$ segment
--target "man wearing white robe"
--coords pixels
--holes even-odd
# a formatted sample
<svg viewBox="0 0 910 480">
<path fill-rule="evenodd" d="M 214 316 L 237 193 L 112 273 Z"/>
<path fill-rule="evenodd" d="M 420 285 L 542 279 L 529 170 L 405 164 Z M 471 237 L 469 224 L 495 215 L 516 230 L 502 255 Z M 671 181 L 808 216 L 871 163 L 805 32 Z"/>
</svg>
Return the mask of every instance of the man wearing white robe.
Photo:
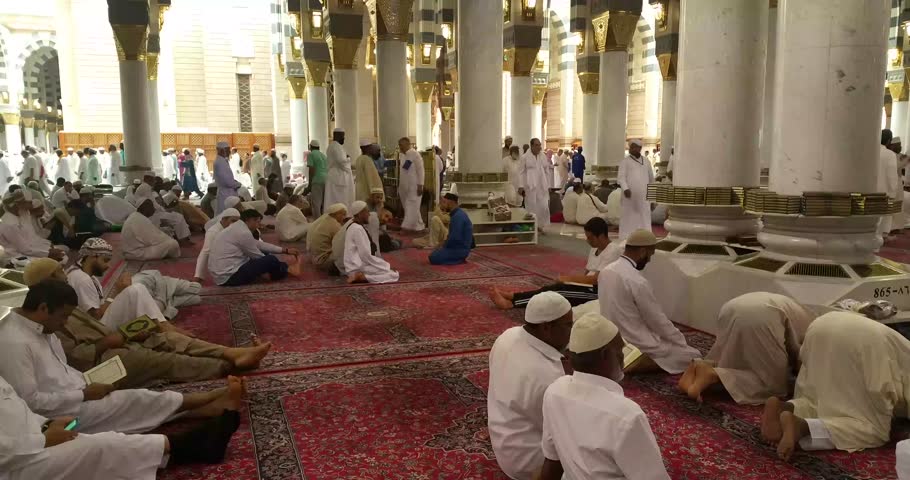
<svg viewBox="0 0 910 480">
<path fill-rule="evenodd" d="M 214 212 L 217 216 L 226 208 L 224 203 L 226 198 L 237 195 L 238 188 L 242 185 L 235 179 L 232 165 L 228 163 L 228 153 L 230 149 L 229 145 L 225 142 L 219 142 L 217 145 L 217 157 L 214 166 L 214 181 L 217 187 L 216 207 Z M 234 154 L 231 155 L 232 160 L 236 154 L 238 161 L 240 160 L 235 148 Z"/>
<path fill-rule="evenodd" d="M 249 163 L 247 170 L 250 175 L 251 184 L 255 186 L 259 184 L 259 179 L 266 178 L 264 172 L 264 160 L 263 155 L 258 144 L 254 144 L 252 148 L 253 151 Z"/>
<path fill-rule="evenodd" d="M 65 208 L 70 201 L 79 199 L 79 193 L 75 191 L 72 182 L 66 181 L 62 188 L 58 189 L 51 197 L 51 203 L 54 208 Z"/>
<path fill-rule="evenodd" d="M 116 145 L 110 143 L 109 147 L 110 155 L 110 164 L 109 183 L 113 186 L 119 186 L 125 183 L 125 179 L 121 172 L 122 162 L 122 158 L 121 154 L 118 150 Z"/>
<path fill-rule="evenodd" d="M 36 258 L 48 257 L 62 262 L 65 258 L 65 251 L 61 248 L 54 247 L 49 240 L 41 237 L 35 231 L 30 213 L 32 206 L 30 198 L 21 189 L 3 197 L 3 204 L 5 212 L 0 219 L 0 245 L 5 250 L 4 255 L 11 258 L 23 257 Z"/>
<path fill-rule="evenodd" d="M 406 136 L 398 141 L 399 149 L 399 195 L 404 211 L 404 218 L 401 225 L 402 230 L 422 231 L 426 228 L 421 215 L 420 206 L 424 189 L 425 175 L 424 161 L 421 155 L 411 147 L 410 141 Z"/>
<path fill-rule="evenodd" d="M 13 309 L 0 322 L 0 374 L 15 390 L 33 412 L 45 416 L 70 416 L 79 418 L 78 432 L 90 434 L 103 432 L 138 433 L 149 431 L 174 418 L 182 412 L 191 412 L 198 417 L 216 417 L 228 410 L 239 410 L 243 387 L 240 379 L 229 377 L 228 391 L 216 390 L 204 393 L 181 394 L 173 391 L 153 391 L 142 389 L 115 390 L 113 385 L 98 383 L 87 384 L 82 373 L 69 366 L 61 343 L 54 333 L 63 330 L 68 317 L 76 307 L 77 295 L 70 286 L 60 280 L 47 280 L 31 287 L 21 308 Z"/>
<path fill-rule="evenodd" d="M 531 480 L 543 464 L 544 454 L 541 448 L 543 425 L 543 400 L 546 389 L 552 382 L 565 375 L 561 352 L 568 343 L 573 321 L 571 305 L 564 297 L 554 292 L 544 292 L 532 297 L 525 312 L 524 325 L 510 328 L 498 337 L 489 353 L 489 389 L 487 397 L 489 435 L 498 465 L 512 480 Z"/>
<path fill-rule="evenodd" d="M 11 183 L 14 179 L 13 175 L 8 164 L 8 158 L 0 151 L 0 196 L 5 195 Z"/>
<path fill-rule="evenodd" d="M 155 210 L 149 218 L 151 222 L 161 228 L 165 226 L 172 229 L 179 243 L 189 245 L 193 244 L 190 238 L 191 233 L 187 221 L 181 213 L 167 211 L 162 200 L 160 193 L 153 190 L 154 177 L 150 175 L 146 175 L 142 184 L 137 187 L 134 193 L 135 201 L 135 206 L 138 208 L 142 199 L 150 199 Z"/>
<path fill-rule="evenodd" d="M 203 149 L 197 147 L 196 152 L 196 158 L 195 160 L 196 164 L 195 168 L 197 177 L 198 187 L 200 191 L 206 191 L 209 183 L 212 181 L 209 165 Z"/>
<path fill-rule="evenodd" d="M 617 179 L 623 194 L 621 201 L 622 208 L 619 229 L 619 239 L 624 240 L 634 231 L 640 229 L 651 231 L 651 205 L 647 198 L 647 185 L 654 182 L 654 174 L 653 169 L 649 161 L 641 155 L 642 141 L 638 139 L 634 139 L 629 142 L 629 153 L 622 161 L 620 165 Z"/>
<path fill-rule="evenodd" d="M 393 283 L 399 281 L 399 273 L 391 269 L 389 263 L 375 255 L 376 247 L 371 240 L 364 226 L 368 224 L 370 216 L 370 212 L 365 201 L 354 201 L 351 208 L 352 220 L 338 235 L 344 234 L 343 272 L 348 276 L 348 283 L 366 282 L 371 283 Z"/>
<path fill-rule="evenodd" d="M 530 144 L 530 149 L 520 158 L 519 173 L 519 193 L 524 195 L 526 210 L 535 215 L 538 230 L 542 232 L 550 223 L 549 196 L 549 187 L 552 182 L 551 164 L 542 151 L 541 140 L 532 137 Z"/>
<path fill-rule="evenodd" d="M 877 173 L 877 182 L 876 191 L 879 193 L 885 193 L 895 200 L 896 190 L 896 186 L 898 181 L 897 160 L 896 154 L 887 148 L 890 144 L 892 139 L 892 133 L 889 129 L 882 130 Z M 878 230 L 880 234 L 885 239 L 893 229 L 899 228 L 899 226 L 893 226 L 893 217 L 890 215 L 885 215 L 881 217 Z M 902 195 L 898 199 L 902 199 Z"/>
<path fill-rule="evenodd" d="M 96 150 L 92 149 L 89 149 L 88 154 L 88 159 L 86 163 L 86 168 L 83 180 L 86 185 L 94 186 L 102 183 L 102 177 L 103 173 L 101 164 L 98 158 Z"/>
<path fill-rule="evenodd" d="M 39 181 L 42 175 L 42 168 L 40 160 L 37 155 L 34 147 L 27 147 L 23 167 L 20 173 L 20 183 L 23 187 L 26 186 L 29 180 Z"/>
<path fill-rule="evenodd" d="M 290 274 L 295 276 L 299 275 L 299 263 L 296 263 L 299 252 L 296 248 L 284 248 L 254 238 L 252 232 L 259 229 L 262 215 L 251 209 L 241 212 L 239 221 L 228 227 L 219 234 L 209 253 L 208 268 L 216 285 L 235 286 L 250 284 L 260 279 L 264 275 L 268 275 L 273 282 L 286 278 Z M 281 261 L 274 254 L 280 253 L 294 255 L 295 263 L 291 266 Z"/>
<path fill-rule="evenodd" d="M 177 258 L 180 254 L 180 247 L 178 242 L 160 229 L 159 225 L 152 219 L 156 213 L 153 200 L 147 196 L 136 196 L 137 210 L 128 216 L 122 227 L 122 246 L 124 259 L 133 260 L 160 260 L 166 258 Z"/>
<path fill-rule="evenodd" d="M 208 272 L 208 260 L 212 246 L 216 240 L 217 236 L 226 228 L 240 219 L 240 214 L 238 210 L 234 208 L 227 208 L 217 217 L 213 219 L 211 225 L 207 225 L 204 243 L 197 260 L 194 278 L 195 282 L 202 283 Z"/>
<path fill-rule="evenodd" d="M 642 352 L 641 363 L 634 366 L 636 370 L 653 369 L 654 365 L 671 374 L 678 374 L 686 370 L 692 360 L 700 358 L 700 352 L 687 344 L 685 337 L 664 314 L 649 283 L 641 273 L 654 253 L 657 240 L 649 230 L 636 230 L 627 238 L 624 255 L 600 271 L 598 279 L 598 294 L 602 314 L 615 323 L 626 342 L 636 347 Z"/>
<path fill-rule="evenodd" d="M 352 167 L 352 161 L 343 148 L 345 140 L 345 133 L 343 129 L 337 128 L 333 131 L 333 138 L 326 151 L 328 170 L 325 187 L 324 205 L 343 204 L 348 207 L 353 203 L 355 194 Z"/>
<path fill-rule="evenodd" d="M 289 201 L 276 215 L 276 229 L 282 242 L 298 242 L 304 240 L 310 225 L 303 211 L 307 206 L 306 201 L 302 195 L 291 194 Z"/>
</svg>

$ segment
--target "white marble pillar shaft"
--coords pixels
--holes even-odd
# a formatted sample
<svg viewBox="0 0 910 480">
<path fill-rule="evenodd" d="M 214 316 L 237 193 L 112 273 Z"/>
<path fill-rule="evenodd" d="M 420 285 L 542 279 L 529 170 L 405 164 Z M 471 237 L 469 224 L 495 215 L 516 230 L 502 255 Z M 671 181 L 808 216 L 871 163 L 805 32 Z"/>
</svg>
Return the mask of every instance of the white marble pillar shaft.
<svg viewBox="0 0 910 480">
<path fill-rule="evenodd" d="M 560 113 L 559 120 L 561 129 L 561 136 L 564 141 L 560 141 L 560 146 L 571 143 L 576 136 L 574 119 L 576 87 L 577 80 L 576 75 L 576 69 L 573 61 L 573 67 L 564 69 L 559 72 L 560 82 Z"/>
<path fill-rule="evenodd" d="M 456 113 L 459 131 L 456 139 L 461 171 L 467 173 L 489 173 L 501 171 L 502 113 L 502 81 L 503 25 L 502 4 L 494 1 L 458 0 L 458 19 L 457 28 L 459 69 L 458 74 L 458 89 Z"/>
<path fill-rule="evenodd" d="M 325 152 L 328 146 L 328 123 L 327 94 L 325 86 L 314 86 L 308 84 L 306 88 L 307 94 L 307 116 L 310 140 L 316 140 L 319 142 L 321 151 Z"/>
<path fill-rule="evenodd" d="M 126 173 L 126 180 L 131 183 L 133 179 L 141 179 L 144 172 L 152 169 L 152 150 L 150 131 L 150 103 L 148 89 L 147 70 L 146 61 L 125 60 L 119 62 L 119 70 L 123 129 L 125 149 L 127 150 L 127 167 L 137 168 Z M 160 157 L 160 153 L 155 157 Z"/>
<path fill-rule="evenodd" d="M 890 129 L 894 136 L 901 136 L 907 127 L 908 119 L 908 113 L 910 113 L 910 102 L 906 101 L 892 102 L 892 107 L 891 124 Z"/>
<path fill-rule="evenodd" d="M 618 166 L 624 157 L 626 134 L 626 111 L 628 84 L 628 76 L 627 65 L 628 53 L 624 51 L 607 51 L 600 54 L 599 92 L 597 134 L 597 148 L 596 165 L 603 166 L 611 165 Z"/>
<path fill-rule="evenodd" d="M 42 128 L 36 128 L 36 146 L 41 147 L 47 149 L 48 145 L 47 138 L 47 130 Z"/>
<path fill-rule="evenodd" d="M 893 131 L 893 135 L 902 137 L 901 138 L 905 153 L 910 145 L 910 107 L 908 107 L 906 113 L 905 119 L 904 126 L 903 130 L 899 131 Z M 909 106 L 910 102 L 907 102 Z"/>
<path fill-rule="evenodd" d="M 511 135 L 513 138 L 513 145 L 522 146 L 529 143 L 532 136 L 532 80 L 530 76 L 518 76 L 512 75 L 511 80 Z"/>
<path fill-rule="evenodd" d="M 307 99 L 301 98 L 293 98 L 293 96 L 289 100 L 290 104 L 291 156 L 292 167 L 300 168 L 304 171 L 308 170 L 304 166 L 304 152 L 308 149 L 309 137 L 307 111 Z"/>
<path fill-rule="evenodd" d="M 765 61 L 765 70 L 763 90 L 762 121 L 759 143 L 759 160 L 761 169 L 770 168 L 772 153 L 772 136 L 774 115 L 773 111 L 777 45 L 778 13 L 779 9 L 775 7 L 770 8 L 767 17 L 767 41 Z"/>
<path fill-rule="evenodd" d="M 502 123 L 502 131 L 504 136 L 512 136 L 512 114 L 511 105 L 512 101 L 511 94 L 511 73 L 507 71 L 503 71 L 502 78 Z"/>
<path fill-rule="evenodd" d="M 675 137 L 675 124 L 677 93 L 677 80 L 664 80 L 662 86 L 661 117 L 661 133 L 660 137 L 661 147 L 661 161 L 669 161 L 671 149 L 674 145 Z"/>
<path fill-rule="evenodd" d="M 22 148 L 22 133 L 20 125 L 18 123 L 14 124 L 5 124 L 5 135 L 6 143 L 5 147 L 11 156 L 17 156 L 21 154 Z"/>
<path fill-rule="evenodd" d="M 30 146 L 35 146 L 35 131 L 34 127 L 23 127 L 25 145 Z"/>
<path fill-rule="evenodd" d="M 542 104 L 532 104 L 531 109 L 531 137 L 540 139 L 542 143 L 546 143 L 543 137 L 542 107 Z"/>
<path fill-rule="evenodd" d="M 829 0 L 800 0 L 780 2 L 777 65 L 775 80 L 773 147 L 769 189 L 780 194 L 799 195 L 807 191 L 838 192 L 872 192 L 876 190 L 877 170 L 869 165 L 878 161 L 880 146 L 880 114 L 883 102 L 882 89 L 885 80 L 887 39 L 891 3 L 884 0 L 867 1 L 857 0 L 840 2 L 833 9 Z M 840 218 L 802 218 L 795 222 L 787 218 L 765 217 L 759 239 L 768 254 L 858 264 L 874 261 L 874 252 L 882 242 L 876 233 L 877 219 L 873 216 L 852 216 Z"/>
<path fill-rule="evenodd" d="M 443 120 L 440 126 L 440 147 L 443 151 L 443 158 L 445 159 L 453 144 L 453 130 L 451 126 L 451 122 L 447 120 Z"/>
<path fill-rule="evenodd" d="M 380 145 L 385 150 L 397 148 L 397 141 L 408 134 L 408 91 L 410 84 L 407 75 L 407 66 L 406 45 L 404 41 L 391 39 L 377 40 L 376 57 L 377 64 L 378 102 L 378 111 L 382 118 L 378 125 L 379 129 Z"/>
<path fill-rule="evenodd" d="M 432 134 L 433 126 L 431 122 L 431 102 L 416 102 L 415 106 L 416 112 L 416 143 L 419 151 L 425 150 L 433 145 L 432 138 Z"/>
<path fill-rule="evenodd" d="M 452 144 L 455 148 L 454 158 L 456 167 L 460 170 L 461 168 L 460 164 L 459 138 L 461 138 L 461 121 L 459 117 L 460 113 L 458 109 L 461 104 L 461 96 L 458 90 L 453 92 L 456 116 L 452 130 L 453 134 Z"/>
<path fill-rule="evenodd" d="M 582 115 L 583 119 L 582 128 L 582 139 L 583 153 L 586 159 L 586 164 L 587 168 L 596 164 L 597 155 L 598 131 L 598 114 L 599 94 L 585 93 L 583 95 Z"/>
<path fill-rule="evenodd" d="M 356 159 L 360 154 L 359 141 L 360 140 L 357 69 L 335 69 L 333 74 L 335 90 L 334 98 L 335 114 L 335 127 L 345 129 L 345 139 L 344 150 L 352 159 Z"/>
<path fill-rule="evenodd" d="M 158 81 L 151 78 L 148 82 L 149 116 L 149 138 L 152 157 L 152 167 L 156 172 L 157 175 L 163 175 L 162 151 L 161 136 L 161 124 L 159 111 L 158 90 Z M 179 146 L 176 148 L 183 148 Z"/>
</svg>

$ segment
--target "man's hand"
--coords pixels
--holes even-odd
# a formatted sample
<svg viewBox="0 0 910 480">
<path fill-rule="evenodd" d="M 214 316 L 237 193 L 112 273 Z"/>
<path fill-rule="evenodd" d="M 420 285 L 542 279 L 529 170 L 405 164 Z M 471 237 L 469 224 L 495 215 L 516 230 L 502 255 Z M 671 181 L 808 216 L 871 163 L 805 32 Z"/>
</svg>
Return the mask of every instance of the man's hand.
<svg viewBox="0 0 910 480">
<path fill-rule="evenodd" d="M 299 250 L 298 249 L 293 247 L 290 247 L 285 249 L 285 252 L 290 255 L 299 256 L 300 254 Z"/>
<path fill-rule="evenodd" d="M 77 433 L 72 431 L 68 431 L 64 429 L 69 423 L 73 421 L 75 417 L 61 417 L 51 421 L 44 433 L 45 439 L 45 448 L 49 448 L 72 440 L 76 438 Z"/>
<path fill-rule="evenodd" d="M 629 189 L 627 189 L 623 191 L 623 194 L 625 198 L 631 198 L 631 190 Z"/>
<path fill-rule="evenodd" d="M 102 399 L 115 390 L 114 386 L 109 384 L 93 383 L 83 389 L 84 401 L 93 401 Z"/>
<path fill-rule="evenodd" d="M 50 258 L 59 261 L 63 261 L 65 255 L 63 251 L 52 247 L 51 249 L 50 247 L 48 254 L 48 258 Z"/>
<path fill-rule="evenodd" d="M 105 350 L 120 348 L 125 344 L 126 340 L 122 334 L 118 330 L 117 332 L 109 334 L 103 337 L 99 342 L 104 346 Z"/>
<path fill-rule="evenodd" d="M 124 290 L 132 285 L 132 276 L 128 274 L 123 274 L 118 280 L 116 286 L 117 290 Z"/>
</svg>

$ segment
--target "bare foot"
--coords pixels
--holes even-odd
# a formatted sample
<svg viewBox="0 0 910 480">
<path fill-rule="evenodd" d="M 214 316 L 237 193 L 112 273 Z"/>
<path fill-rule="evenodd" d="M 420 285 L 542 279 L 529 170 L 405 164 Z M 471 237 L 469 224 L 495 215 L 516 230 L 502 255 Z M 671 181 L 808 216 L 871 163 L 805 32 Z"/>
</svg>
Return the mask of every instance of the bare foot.
<svg viewBox="0 0 910 480">
<path fill-rule="evenodd" d="M 243 370 L 248 369 L 257 369 L 261 361 L 268 353 L 271 347 L 269 342 L 262 343 L 257 340 L 253 347 L 239 348 L 227 348 L 224 353 L 224 358 L 234 364 L 235 368 Z"/>
<path fill-rule="evenodd" d="M 720 382 L 719 377 L 714 368 L 707 362 L 696 360 L 694 363 L 694 376 L 691 384 L 687 391 L 689 397 L 696 400 L 700 403 L 703 401 L 702 396 L 702 392 L 710 386 Z"/>
<path fill-rule="evenodd" d="M 507 300 L 511 302 L 514 298 L 514 293 L 503 291 L 494 286 L 494 290 L 500 295 Z"/>
<path fill-rule="evenodd" d="M 300 266 L 299 258 L 293 256 L 293 262 L 289 263 L 288 272 L 291 276 L 298 277 L 301 275 L 302 271 L 301 264 Z"/>
<path fill-rule="evenodd" d="M 688 394 L 688 392 L 695 374 L 695 359 L 689 365 L 683 374 L 680 378 L 678 382 L 678 389 L 682 392 Z"/>
<path fill-rule="evenodd" d="M 490 297 L 492 301 L 496 307 L 502 310 L 508 310 L 514 307 L 513 306 L 512 302 L 508 300 L 494 287 L 490 293 Z"/>
<path fill-rule="evenodd" d="M 780 421 L 780 416 L 784 409 L 782 401 L 776 397 L 771 397 L 766 401 L 761 418 L 761 438 L 765 441 L 776 445 L 780 440 L 782 435 L 782 429 Z"/>
<path fill-rule="evenodd" d="M 242 378 L 235 376 L 227 376 L 227 388 L 224 393 L 209 403 L 188 413 L 188 417 L 193 418 L 215 417 L 219 416 L 226 410 L 239 411 L 242 405 L 242 401 L 244 393 L 244 384 Z"/>
<path fill-rule="evenodd" d="M 357 272 L 348 276 L 346 280 L 348 284 L 361 283 L 367 283 L 366 275 L 361 272 Z"/>
<path fill-rule="evenodd" d="M 798 417 L 791 412 L 785 410 L 780 414 L 779 421 L 782 428 L 782 435 L 777 447 L 777 451 L 779 458 L 785 461 L 789 461 L 793 454 L 800 439 L 809 433 L 808 425 L 804 419 Z"/>
</svg>

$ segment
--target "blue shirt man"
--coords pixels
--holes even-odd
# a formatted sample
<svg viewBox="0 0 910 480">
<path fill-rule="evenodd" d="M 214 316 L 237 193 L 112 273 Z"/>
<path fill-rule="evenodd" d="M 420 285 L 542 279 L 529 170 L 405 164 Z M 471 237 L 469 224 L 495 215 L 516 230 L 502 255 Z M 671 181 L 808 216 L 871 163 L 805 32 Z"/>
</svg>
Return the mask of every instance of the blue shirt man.
<svg viewBox="0 0 910 480">
<path fill-rule="evenodd" d="M 448 236 L 442 247 L 432 252 L 429 257 L 430 263 L 434 265 L 451 265 L 464 263 L 474 245 L 473 236 L 473 225 L 466 212 L 458 207 L 458 196 L 447 192 L 440 201 L 440 208 L 450 213 L 450 222 Z"/>
<path fill-rule="evenodd" d="M 571 167 L 573 176 L 580 179 L 584 180 L 585 164 L 585 158 L 583 154 L 582 155 L 583 147 L 579 146 L 576 153 L 573 157 L 571 163 Z"/>
</svg>

